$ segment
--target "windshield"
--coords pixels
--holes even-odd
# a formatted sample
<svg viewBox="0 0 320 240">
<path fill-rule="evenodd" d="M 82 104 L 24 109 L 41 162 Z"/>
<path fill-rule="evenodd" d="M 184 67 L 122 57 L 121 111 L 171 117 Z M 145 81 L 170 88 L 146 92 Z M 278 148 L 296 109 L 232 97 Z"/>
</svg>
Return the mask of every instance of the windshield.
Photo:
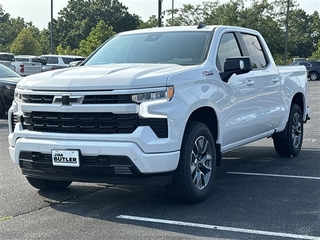
<svg viewBox="0 0 320 240">
<path fill-rule="evenodd" d="M 201 63 L 205 60 L 208 51 L 210 40 L 212 36 L 212 32 L 170 32 L 150 33 L 123 35 L 118 35 L 106 42 L 85 64 L 86 65 L 108 64 L 115 63 L 164 63 L 186 65 L 193 65 Z"/>
</svg>

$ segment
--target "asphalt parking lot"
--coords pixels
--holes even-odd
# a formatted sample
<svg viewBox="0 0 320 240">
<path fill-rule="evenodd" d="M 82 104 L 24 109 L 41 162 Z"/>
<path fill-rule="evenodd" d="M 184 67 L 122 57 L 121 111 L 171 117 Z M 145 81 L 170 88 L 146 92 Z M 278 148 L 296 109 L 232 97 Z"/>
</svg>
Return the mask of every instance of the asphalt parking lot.
<svg viewBox="0 0 320 240">
<path fill-rule="evenodd" d="M 166 239 L 269 239 L 320 239 L 320 96 L 320 81 L 309 81 L 309 104 L 311 108 L 310 121 L 305 125 L 303 146 L 300 154 L 293 158 L 281 158 L 275 152 L 271 139 L 265 139 L 238 149 L 223 155 L 222 165 L 217 172 L 214 194 L 206 201 L 198 204 L 182 204 L 173 202 L 167 198 L 163 187 L 120 186 L 115 185 L 74 183 L 64 191 L 47 193 L 32 188 L 21 174 L 19 167 L 14 165 L 9 158 L 7 138 L 7 119 L 0 119 L 0 219 L 0 239 Z"/>
</svg>

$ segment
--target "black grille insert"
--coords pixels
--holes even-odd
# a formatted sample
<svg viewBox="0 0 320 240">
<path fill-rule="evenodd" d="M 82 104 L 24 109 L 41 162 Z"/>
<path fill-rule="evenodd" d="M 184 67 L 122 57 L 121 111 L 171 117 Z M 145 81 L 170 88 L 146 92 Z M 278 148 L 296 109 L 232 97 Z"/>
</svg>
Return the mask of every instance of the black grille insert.
<svg viewBox="0 0 320 240">
<path fill-rule="evenodd" d="M 30 113 L 24 113 L 23 118 L 23 128 L 32 131 L 50 132 L 63 133 L 132 133 L 138 126 L 138 114 L 124 114 L 102 113 L 84 113 L 40 112 L 32 112 Z"/>
<path fill-rule="evenodd" d="M 133 133 L 138 126 L 150 126 L 151 128 L 159 138 L 168 138 L 168 127 L 166 118 L 154 119 L 143 119 L 139 118 L 138 114 L 124 114 L 102 113 L 79 113 L 57 112 L 25 112 L 21 119 L 23 128 L 32 131 L 62 133 L 98 134 Z"/>
</svg>

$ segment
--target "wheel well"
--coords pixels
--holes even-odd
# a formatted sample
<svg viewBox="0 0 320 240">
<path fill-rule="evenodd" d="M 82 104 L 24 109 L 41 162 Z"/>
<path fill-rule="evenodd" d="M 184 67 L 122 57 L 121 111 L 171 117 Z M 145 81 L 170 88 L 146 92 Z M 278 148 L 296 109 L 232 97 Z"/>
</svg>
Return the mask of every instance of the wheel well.
<svg viewBox="0 0 320 240">
<path fill-rule="evenodd" d="M 196 121 L 204 123 L 209 129 L 212 135 L 215 140 L 216 141 L 218 137 L 218 126 L 217 117 L 215 112 L 212 108 L 208 107 L 203 107 L 194 111 L 190 116 L 188 121 Z M 220 144 L 216 144 L 216 165 L 220 167 L 221 159 L 221 148 Z"/>
<path fill-rule="evenodd" d="M 292 104 L 297 104 L 301 110 L 301 111 L 303 115 L 305 110 L 304 107 L 304 99 L 302 93 L 297 93 L 292 100 L 292 102 L 289 111 L 291 111 Z M 273 138 L 276 139 L 282 139 L 286 137 L 288 124 L 287 122 L 285 129 L 281 132 L 277 132 L 272 135 Z"/>
<path fill-rule="evenodd" d="M 304 115 L 305 110 L 304 107 L 304 99 L 302 93 L 298 93 L 293 97 L 292 104 L 295 103 L 299 106 L 301 110 L 303 115 Z"/>
</svg>

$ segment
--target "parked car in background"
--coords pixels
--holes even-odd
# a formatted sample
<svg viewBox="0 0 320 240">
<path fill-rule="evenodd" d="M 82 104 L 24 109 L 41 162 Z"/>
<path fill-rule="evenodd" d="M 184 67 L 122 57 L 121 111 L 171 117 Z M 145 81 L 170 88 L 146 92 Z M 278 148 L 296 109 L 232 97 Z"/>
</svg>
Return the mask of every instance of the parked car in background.
<svg viewBox="0 0 320 240">
<path fill-rule="evenodd" d="M 83 59 L 81 60 L 76 60 L 69 63 L 69 67 L 75 67 L 80 65 L 83 61 Z"/>
<path fill-rule="evenodd" d="M 15 59 L 13 54 L 12 53 L 4 52 L 0 52 L 0 64 L 2 64 L 13 70 L 15 70 L 15 66 L 11 64 Z"/>
<path fill-rule="evenodd" d="M 308 72 L 308 78 L 311 80 L 318 80 L 320 77 L 320 61 L 316 60 L 301 60 L 303 61 L 296 62 L 291 65 L 304 65 L 306 68 Z"/>
<path fill-rule="evenodd" d="M 296 63 L 302 61 L 306 60 L 306 58 L 293 58 L 292 63 Z M 290 64 L 292 65 L 294 64 Z"/>
<path fill-rule="evenodd" d="M 86 58 L 85 57 L 73 55 L 43 55 L 39 57 L 44 60 L 45 60 L 46 64 L 43 68 L 42 71 L 47 71 L 57 69 L 65 68 L 69 67 L 69 64 L 74 61 L 82 61 Z"/>
<path fill-rule="evenodd" d="M 3 61 L 14 61 L 14 55 L 11 53 L 4 52 L 0 52 L 0 60 Z"/>
<path fill-rule="evenodd" d="M 15 72 L 9 68 L 1 64 L 0 65 L 0 118 L 2 118 L 8 110 L 12 104 L 12 102 L 14 98 L 14 90 L 18 81 L 23 78 Z"/>
<path fill-rule="evenodd" d="M 32 74 L 39 73 L 42 71 L 42 67 L 43 63 L 45 66 L 45 61 L 36 56 L 32 55 L 16 55 L 15 58 L 15 62 L 14 60 L 11 64 L 15 66 L 15 72 L 22 76 L 27 76 Z"/>
</svg>

